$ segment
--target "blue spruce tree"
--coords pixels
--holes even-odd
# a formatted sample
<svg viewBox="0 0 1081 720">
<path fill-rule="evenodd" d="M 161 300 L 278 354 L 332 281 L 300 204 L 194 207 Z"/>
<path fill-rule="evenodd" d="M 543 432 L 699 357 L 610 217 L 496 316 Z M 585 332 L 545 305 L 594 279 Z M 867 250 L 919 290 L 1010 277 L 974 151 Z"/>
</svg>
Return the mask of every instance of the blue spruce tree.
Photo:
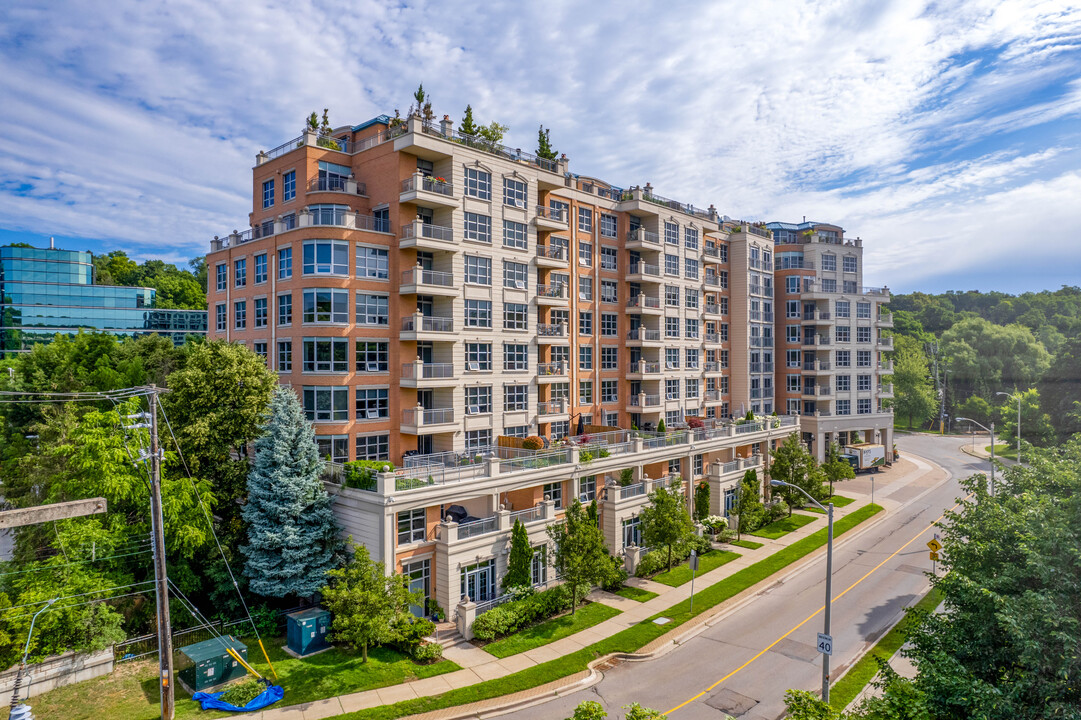
<svg viewBox="0 0 1081 720">
<path fill-rule="evenodd" d="M 279 386 L 271 402 L 265 432 L 255 443 L 255 459 L 247 480 L 248 498 L 242 515 L 248 526 L 248 544 L 241 548 L 247 558 L 245 569 L 251 591 L 268 597 L 311 596 L 326 584 L 325 571 L 336 567 L 336 556 L 340 543 L 329 497 L 320 479 L 324 464 L 319 455 L 312 426 L 307 420 L 294 391 Z"/>
</svg>

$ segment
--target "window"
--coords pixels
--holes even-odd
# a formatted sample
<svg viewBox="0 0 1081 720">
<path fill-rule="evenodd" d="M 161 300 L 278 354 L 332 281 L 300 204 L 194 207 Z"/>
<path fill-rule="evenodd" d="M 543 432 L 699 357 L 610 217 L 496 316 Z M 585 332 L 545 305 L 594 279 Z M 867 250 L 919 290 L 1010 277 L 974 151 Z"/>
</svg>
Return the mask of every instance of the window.
<svg viewBox="0 0 1081 720">
<path fill-rule="evenodd" d="M 722 350 L 720 353 L 720 358 L 719 362 L 721 368 L 726 369 L 729 367 L 729 350 Z"/>
<path fill-rule="evenodd" d="M 504 178 L 503 183 L 503 204 L 525 209 L 527 206 L 527 183 L 510 178 Z"/>
<path fill-rule="evenodd" d="M 851 375 L 836 375 L 835 389 L 840 392 L 846 392 L 851 390 Z"/>
<path fill-rule="evenodd" d="M 268 322 L 268 315 L 267 298 L 259 298 L 254 300 L 255 320 L 254 326 L 257 328 L 262 328 L 267 326 Z"/>
<path fill-rule="evenodd" d="M 308 421 L 317 421 L 342 422 L 348 420 L 349 387 L 311 386 L 304 386 L 303 391 L 304 408 Z"/>
<path fill-rule="evenodd" d="M 348 258 L 349 248 L 348 243 L 343 241 L 318 240 L 305 242 L 303 246 L 303 271 L 304 275 L 321 274 L 348 275 Z"/>
<path fill-rule="evenodd" d="M 617 249 L 609 247 L 601 247 L 600 252 L 600 268 L 603 270 L 617 270 Z"/>
<path fill-rule="evenodd" d="M 679 317 L 665 317 L 665 337 L 672 338 L 679 338 Z"/>
<path fill-rule="evenodd" d="M 837 287 L 836 280 L 832 279 L 822 279 L 822 284 L 821 291 L 829 293 L 833 293 L 837 292 Z"/>
<path fill-rule="evenodd" d="M 863 398 L 857 400 L 857 414 L 870 414 L 872 411 L 871 398 Z"/>
<path fill-rule="evenodd" d="M 692 309 L 697 309 L 699 306 L 699 293 L 697 289 L 687 288 L 685 291 L 685 303 L 687 308 Z"/>
<path fill-rule="evenodd" d="M 385 388 L 369 388 L 357 387 L 356 392 L 356 420 L 389 418 L 389 390 Z"/>
<path fill-rule="evenodd" d="M 258 355 L 266 361 L 268 354 L 267 342 L 263 341 L 257 341 L 253 343 L 253 349 L 254 353 Z"/>
<path fill-rule="evenodd" d="M 504 388 L 504 411 L 513 411 L 526 410 L 528 407 L 528 385 L 506 385 Z"/>
<path fill-rule="evenodd" d="M 857 258 L 854 256 L 845 256 L 843 259 L 843 272 L 848 273 L 857 273 Z"/>
<path fill-rule="evenodd" d="M 588 301 L 593 301 L 593 282 L 592 277 L 584 276 L 579 278 L 579 298 Z"/>
<path fill-rule="evenodd" d="M 246 259 L 239 259 L 234 261 L 234 283 L 235 287 L 242 287 L 246 286 Z"/>
<path fill-rule="evenodd" d="M 669 222 L 664 222 L 664 239 L 666 244 L 677 245 L 679 244 L 679 229 L 678 224 Z"/>
<path fill-rule="evenodd" d="M 824 271 L 836 271 L 837 267 L 836 260 L 836 255 L 832 254 L 822 254 L 822 265 L 821 269 Z"/>
<path fill-rule="evenodd" d="M 857 375 L 857 390 L 862 392 L 863 391 L 871 391 L 871 375 L 867 375 Z"/>
<path fill-rule="evenodd" d="M 851 316 L 850 311 L 851 306 L 849 301 L 843 301 L 839 300 L 835 302 L 835 314 L 837 318 L 848 318 Z"/>
<path fill-rule="evenodd" d="M 303 372 L 348 372 L 348 348 L 349 340 L 345 338 L 304 338 L 303 343 Z"/>
<path fill-rule="evenodd" d="M 786 342 L 791 343 L 800 343 L 800 325 L 786 325 Z"/>
<path fill-rule="evenodd" d="M 492 328 L 492 302 L 488 300 L 465 300 L 465 325 L 469 327 Z"/>
<path fill-rule="evenodd" d="M 686 367 L 689 369 L 699 369 L 699 358 L 700 354 L 698 349 L 687 348 L 685 352 Z"/>
<path fill-rule="evenodd" d="M 856 328 L 857 332 L 857 337 L 856 339 L 858 343 L 871 343 L 871 328 L 869 327 L 860 326 Z"/>
<path fill-rule="evenodd" d="M 601 313 L 601 336 L 606 337 L 616 337 L 618 334 L 618 314 L 612 313 Z"/>
<path fill-rule="evenodd" d="M 835 341 L 839 343 L 846 343 L 851 342 L 851 328 L 848 326 L 835 326 Z"/>
<path fill-rule="evenodd" d="M 490 343 L 466 343 L 466 364 L 467 370 L 474 371 L 492 371 L 492 347 Z"/>
<path fill-rule="evenodd" d="M 665 266 L 664 270 L 667 275 L 679 276 L 679 259 L 678 255 L 668 254 L 664 254 L 665 262 Z"/>
<path fill-rule="evenodd" d="M 216 289 L 219 291 L 225 291 L 227 288 L 227 265 L 223 263 L 216 265 Z"/>
<path fill-rule="evenodd" d="M 527 249 L 527 227 L 525 224 L 508 220 L 504 220 L 503 227 L 503 243 L 504 247 L 523 249 Z"/>
<path fill-rule="evenodd" d="M 789 392 L 793 392 L 797 393 L 801 392 L 801 376 L 797 375 L 788 375 L 786 378 L 786 390 Z"/>
<path fill-rule="evenodd" d="M 349 294 L 347 290 L 322 289 L 304 289 L 303 294 L 303 323 L 348 323 L 348 304 Z"/>
<path fill-rule="evenodd" d="M 593 348 L 589 345 L 579 345 L 579 368 L 585 370 L 593 370 Z"/>
<path fill-rule="evenodd" d="M 676 307 L 680 307 L 680 290 L 679 286 L 673 285 L 665 285 L 665 302 L 666 306 Z"/>
<path fill-rule="evenodd" d="M 292 320 L 292 298 L 291 294 L 278 295 L 277 303 L 278 307 L 278 326 L 284 326 L 290 325 Z"/>
<path fill-rule="evenodd" d="M 215 310 L 216 316 L 216 330 L 223 333 L 227 328 L 227 311 L 225 303 L 218 303 Z"/>
<path fill-rule="evenodd" d="M 515 343 L 503 343 L 504 359 L 504 370 L 511 371 L 524 371 L 528 369 L 528 345 Z"/>
<path fill-rule="evenodd" d="M 835 407 L 837 415 L 851 415 L 851 401 L 847 399 L 838 399 L 835 404 Z"/>
<path fill-rule="evenodd" d="M 601 302 L 608 303 L 616 303 L 618 299 L 618 286 L 615 281 L 601 280 L 600 283 L 600 295 Z"/>
<path fill-rule="evenodd" d="M 857 312 L 856 318 L 860 319 L 871 319 L 871 303 L 867 302 L 857 302 L 856 308 Z"/>
<path fill-rule="evenodd" d="M 357 247 L 357 278 L 389 279 L 389 269 L 388 250 L 380 248 Z"/>
<path fill-rule="evenodd" d="M 593 382 L 584 380 L 579 382 L 579 405 L 591 405 L 593 402 Z"/>
<path fill-rule="evenodd" d="M 600 361 L 602 370 L 613 370 L 618 369 L 618 347 L 601 347 L 601 359 Z"/>
<path fill-rule="evenodd" d="M 616 216 L 601 213 L 600 218 L 600 223 L 599 230 L 601 236 L 613 238 L 617 237 L 617 220 Z"/>
<path fill-rule="evenodd" d="M 397 513 L 397 544 L 402 545 L 424 541 L 426 533 L 425 508 L 411 510 Z"/>
<path fill-rule="evenodd" d="M 292 247 L 287 247 L 278 249 L 278 279 L 287 279 L 292 277 Z"/>
<path fill-rule="evenodd" d="M 701 476 L 703 473 L 704 459 L 702 454 L 697 454 L 693 456 L 693 471 L 695 476 Z"/>
<path fill-rule="evenodd" d="M 801 351 L 797 350 L 786 350 L 786 367 L 798 369 L 801 367 Z"/>
<path fill-rule="evenodd" d="M 699 337 L 699 320 L 695 318 L 685 318 L 685 336 L 688 338 L 694 339 Z M 728 338 L 722 338 L 726 340 Z"/>
<path fill-rule="evenodd" d="M 579 312 L 579 335 L 593 335 L 593 316 L 592 312 Z"/>
<path fill-rule="evenodd" d="M 492 269 L 491 258 L 477 256 L 465 255 L 464 259 L 465 269 L 465 282 L 475 284 L 491 286 L 492 282 Z"/>
<path fill-rule="evenodd" d="M 871 367 L 871 351 L 863 350 L 857 350 L 857 367 Z"/>
<path fill-rule="evenodd" d="M 470 196 L 485 200 L 491 200 L 491 174 L 481 170 L 473 168 L 465 168 L 465 193 Z"/>
<path fill-rule="evenodd" d="M 618 381 L 614 380 L 601 380 L 601 403 L 614 403 L 618 401 Z"/>
<path fill-rule="evenodd" d="M 295 171 L 290 171 L 283 174 L 283 202 L 287 202 L 295 199 L 296 191 L 296 175 Z"/>
<path fill-rule="evenodd" d="M 727 394 L 729 391 L 729 377 L 726 376 L 719 379 L 719 390 L 721 394 Z M 727 415 L 727 411 L 722 414 Z"/>
<path fill-rule="evenodd" d="M 680 397 L 679 385 L 680 381 L 677 379 L 667 379 L 665 382 L 665 391 L 667 400 L 678 400 Z"/>
<path fill-rule="evenodd" d="M 543 495 L 555 502 L 554 503 L 555 509 L 561 509 L 563 506 L 563 488 L 561 482 L 557 482 L 543 485 Z"/>
<path fill-rule="evenodd" d="M 467 388 L 465 393 L 467 414 L 486 414 L 492 412 L 492 390 L 491 386 L 472 386 Z"/>
<path fill-rule="evenodd" d="M 551 423 L 551 437 L 555 440 L 561 439 L 567 436 L 569 432 L 569 421 L 557 421 Z"/>
<path fill-rule="evenodd" d="M 699 261 L 691 258 L 685 258 L 685 277 L 692 279 L 698 279 L 699 275 Z"/>
<path fill-rule="evenodd" d="M 277 367 L 278 371 L 292 371 L 292 341 L 279 341 L 277 344 Z"/>
<path fill-rule="evenodd" d="M 699 246 L 699 234 L 698 229 L 687 227 L 684 232 L 685 248 L 697 250 Z"/>
<path fill-rule="evenodd" d="M 528 425 L 522 425 L 518 426 L 505 426 L 503 430 L 503 435 L 513 437 L 518 437 L 523 438 L 528 437 L 530 433 Z"/>
<path fill-rule="evenodd" d="M 234 325 L 235 329 L 244 329 L 246 326 L 246 312 L 247 308 L 246 301 L 238 301 L 234 303 Z"/>
<path fill-rule="evenodd" d="M 593 212 L 591 209 L 579 207 L 578 210 L 578 228 L 580 232 L 592 232 L 593 226 Z"/>
<path fill-rule="evenodd" d="M 262 207 L 266 209 L 274 206 L 274 197 L 275 183 L 274 179 L 263 181 L 262 186 Z"/>
<path fill-rule="evenodd" d="M 491 429 L 485 429 L 481 430 L 472 430 L 466 432 L 466 450 L 480 450 L 491 446 L 492 442 L 492 433 Z M 487 599 L 494 598 L 494 568 L 491 575 L 492 589 Z M 492 564 L 492 561 L 487 562 Z"/>
<path fill-rule="evenodd" d="M 358 340 L 356 344 L 356 372 L 361 373 L 386 373 L 389 369 L 388 351 L 389 343 L 385 342 L 374 342 Z"/>
<path fill-rule="evenodd" d="M 466 212 L 464 220 L 464 239 L 473 240 L 491 244 L 491 218 L 488 216 L 470 212 Z"/>
<path fill-rule="evenodd" d="M 847 350 L 838 350 L 835 354 L 835 359 L 837 367 L 851 367 L 851 352 Z"/>
<path fill-rule="evenodd" d="M 593 263 L 593 247 L 592 243 L 581 242 L 579 245 L 579 265 L 586 267 L 592 267 Z"/>
<path fill-rule="evenodd" d="M 630 518 L 621 521 L 622 530 L 623 548 L 641 546 L 641 527 L 639 519 L 636 515 L 635 517 Z"/>
<path fill-rule="evenodd" d="M 389 459 L 389 434 L 380 435 L 358 436 L 356 442 L 356 460 L 385 460 Z"/>
<path fill-rule="evenodd" d="M 793 275 L 785 277 L 785 292 L 789 294 L 798 294 L 800 291 L 800 276 Z"/>
<path fill-rule="evenodd" d="M 596 476 L 584 476 L 579 481 L 579 501 L 583 503 L 590 503 L 596 496 Z"/>
<path fill-rule="evenodd" d="M 388 296 L 357 293 L 356 298 L 356 325 L 389 325 L 389 301 Z"/>
<path fill-rule="evenodd" d="M 502 263 L 503 271 L 503 287 L 522 289 L 526 289 L 528 280 L 528 264 L 504 260 Z"/>
<path fill-rule="evenodd" d="M 729 323 L 721 323 L 719 326 L 719 339 L 722 341 L 727 342 L 729 338 Z M 752 331 L 756 329 L 757 326 L 752 326 Z"/>
<path fill-rule="evenodd" d="M 503 310 L 503 323 L 504 329 L 519 330 L 527 330 L 527 305 L 515 303 L 504 303 Z"/>
<path fill-rule="evenodd" d="M 856 282 L 853 280 L 843 280 L 843 292 L 847 294 L 855 294 L 858 290 Z"/>
<path fill-rule="evenodd" d="M 665 349 L 665 369 L 671 370 L 672 369 L 679 369 L 680 365 L 680 352 L 678 348 L 669 347 Z"/>
</svg>

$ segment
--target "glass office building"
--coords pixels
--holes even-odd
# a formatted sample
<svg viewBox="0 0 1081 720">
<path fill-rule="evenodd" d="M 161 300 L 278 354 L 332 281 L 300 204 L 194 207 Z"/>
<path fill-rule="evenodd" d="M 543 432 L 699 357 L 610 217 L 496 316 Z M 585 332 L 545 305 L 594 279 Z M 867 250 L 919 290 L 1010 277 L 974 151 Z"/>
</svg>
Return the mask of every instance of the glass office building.
<svg viewBox="0 0 1081 720">
<path fill-rule="evenodd" d="M 153 333 L 169 337 L 179 346 L 187 335 L 205 335 L 207 331 L 207 312 L 200 310 L 155 309 L 155 290 L 150 288 L 94 285 L 92 256 L 90 252 L 6 246 L 0 248 L 0 356 L 29 350 L 34 344 L 50 342 L 57 333 L 75 335 L 79 330 L 102 331 L 123 336 L 136 336 Z"/>
</svg>

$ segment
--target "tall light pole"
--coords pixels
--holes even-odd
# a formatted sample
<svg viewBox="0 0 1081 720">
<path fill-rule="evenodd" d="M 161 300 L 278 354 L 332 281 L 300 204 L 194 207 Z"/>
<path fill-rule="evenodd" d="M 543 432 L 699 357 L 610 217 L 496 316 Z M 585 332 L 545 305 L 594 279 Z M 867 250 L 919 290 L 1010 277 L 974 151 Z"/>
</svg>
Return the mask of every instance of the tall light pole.
<svg viewBox="0 0 1081 720">
<path fill-rule="evenodd" d="M 959 417 L 955 419 L 960 422 L 965 421 L 969 422 L 989 432 L 991 441 L 991 471 L 990 492 L 993 497 L 995 493 L 995 446 L 994 429 L 995 425 L 992 421 L 989 428 L 971 419 L 962 417 Z"/>
<path fill-rule="evenodd" d="M 1021 392 L 1016 393 L 1017 399 L 1017 460 L 1019 464 L 1021 460 Z M 1013 399 L 1013 395 L 1011 394 L 999 391 L 995 394 L 1007 397 Z"/>
<path fill-rule="evenodd" d="M 824 636 L 831 637 L 832 576 L 833 548 L 833 514 L 834 506 L 831 502 L 825 507 L 800 487 L 777 479 L 770 479 L 770 486 L 785 486 L 796 489 L 804 495 L 819 508 L 826 512 L 828 521 L 826 577 L 824 624 Z M 832 652 L 832 638 L 830 638 L 829 652 L 823 651 L 822 684 L 822 701 L 829 703 L 830 680 L 829 676 L 830 664 L 830 656 Z"/>
<path fill-rule="evenodd" d="M 20 708 L 18 699 L 23 676 L 26 670 L 30 643 L 32 638 L 33 629 L 37 618 L 40 614 L 48 609 L 60 599 L 54 598 L 49 600 L 33 615 L 29 630 L 26 644 L 24 648 L 24 653 L 21 664 L 17 673 L 13 688 L 10 708 L 11 718 L 30 717 L 29 708 Z"/>
</svg>

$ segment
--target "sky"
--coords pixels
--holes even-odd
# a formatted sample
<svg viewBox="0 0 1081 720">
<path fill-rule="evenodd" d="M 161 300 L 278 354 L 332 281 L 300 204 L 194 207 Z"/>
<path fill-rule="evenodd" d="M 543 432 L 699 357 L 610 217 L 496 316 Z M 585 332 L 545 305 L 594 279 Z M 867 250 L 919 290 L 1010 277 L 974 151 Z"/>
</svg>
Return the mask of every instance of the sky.
<svg viewBox="0 0 1081 720">
<path fill-rule="evenodd" d="M 479 121 L 509 125 L 506 144 L 533 151 L 539 124 L 551 129 L 552 145 L 570 158 L 570 170 L 624 187 L 649 183 L 664 196 L 747 220 L 828 221 L 865 240 L 865 285 L 886 285 L 896 292 L 980 289 L 1018 292 L 1081 284 L 1081 5 L 1067 2 L 919 2 L 915 0 L 591 3 L 318 1 L 257 2 L 7 0 L 0 8 L 0 243 L 20 241 L 100 252 L 122 249 L 138 259 L 158 258 L 179 264 L 206 252 L 210 238 L 247 225 L 255 154 L 297 136 L 309 112 L 329 108 L 332 125 L 355 124 L 409 106 L 412 92 L 423 81 L 437 115 L 459 120 L 468 102 Z"/>
</svg>

